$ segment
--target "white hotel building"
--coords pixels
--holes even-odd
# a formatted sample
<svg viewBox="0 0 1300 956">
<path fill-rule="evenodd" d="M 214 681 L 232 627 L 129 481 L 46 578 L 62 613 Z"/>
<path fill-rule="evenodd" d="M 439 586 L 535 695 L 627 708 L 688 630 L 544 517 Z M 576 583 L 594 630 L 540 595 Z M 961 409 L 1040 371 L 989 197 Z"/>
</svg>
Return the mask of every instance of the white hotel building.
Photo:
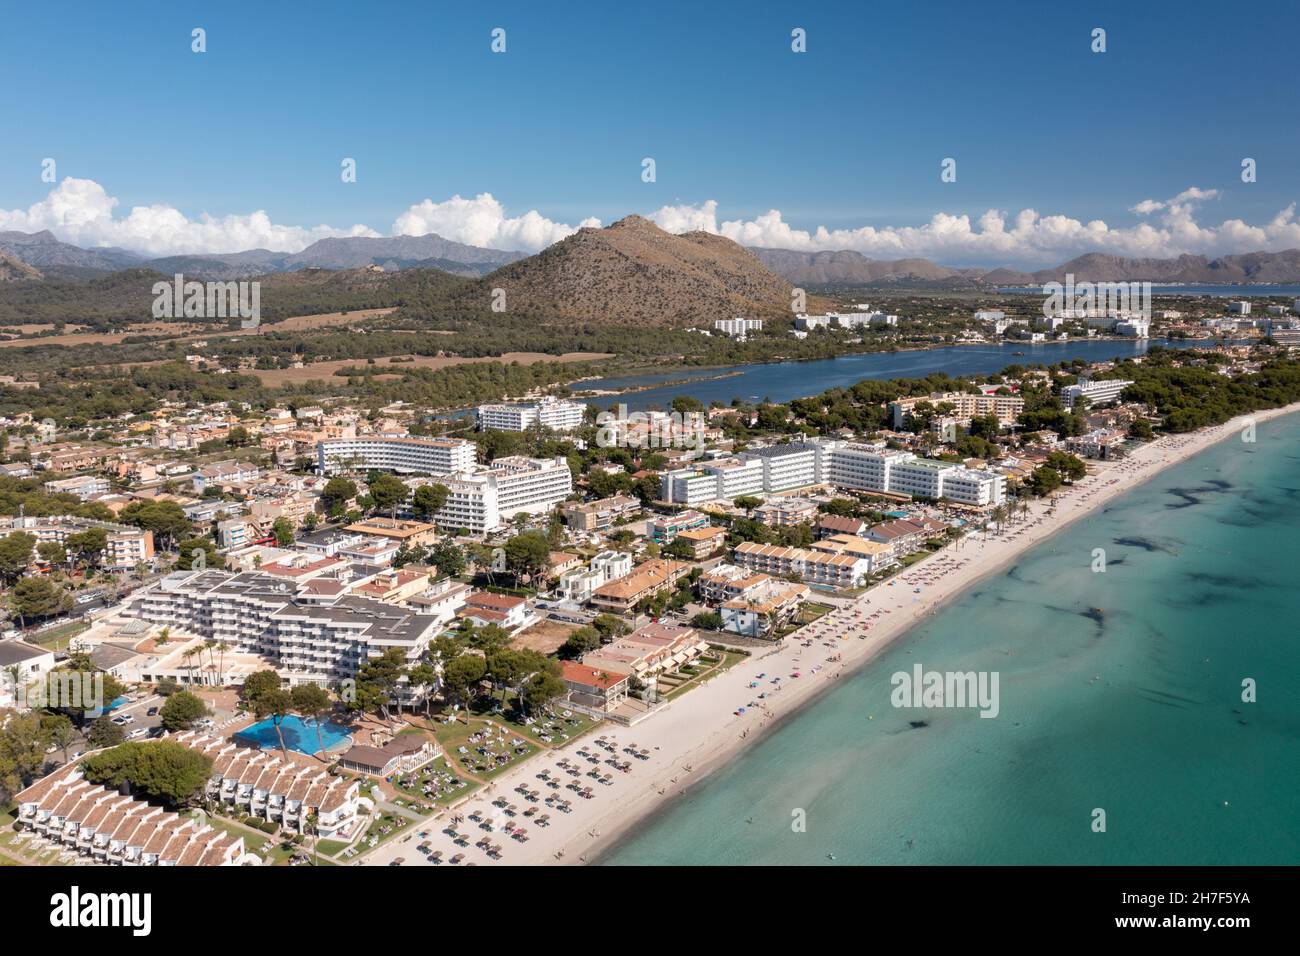
<svg viewBox="0 0 1300 956">
<path fill-rule="evenodd" d="M 1117 380 L 1081 381 L 1077 384 L 1066 386 L 1062 389 L 1061 396 L 1062 402 L 1066 409 L 1072 410 L 1077 400 L 1081 397 L 1087 399 L 1090 407 L 1118 400 L 1124 388 L 1132 384 L 1132 380 Z"/>
<path fill-rule="evenodd" d="M 874 445 L 828 442 L 825 482 L 844 488 L 938 499 L 942 497 L 957 503 L 979 507 L 1002 504 L 1006 499 L 1005 476 L 995 472 L 967 469 L 957 464 L 918 458 L 914 453 Z"/>
<path fill-rule="evenodd" d="M 797 442 L 748 450 L 739 456 L 743 461 L 760 461 L 762 468 L 762 491 L 769 493 L 781 492 L 810 486 L 820 483 L 819 470 L 821 446 L 810 442 Z"/>
<path fill-rule="evenodd" d="M 535 424 L 557 431 L 567 431 L 581 426 L 585 419 L 586 404 L 552 397 L 547 397 L 535 402 L 520 403 L 486 404 L 477 408 L 477 421 L 479 430 L 525 431 Z"/>
<path fill-rule="evenodd" d="M 230 651 L 264 657 L 293 685 L 308 683 L 326 684 L 355 677 L 360 665 L 392 648 L 400 648 L 409 663 L 416 663 L 442 627 L 435 618 L 402 607 L 348 594 L 325 593 L 261 572 L 234 573 L 214 570 L 175 572 L 133 595 L 122 612 L 127 616 L 220 642 Z M 225 684 L 225 675 L 205 673 L 205 677 Z"/>
<path fill-rule="evenodd" d="M 439 481 L 450 491 L 446 502 L 436 517 L 443 528 L 463 528 L 473 534 L 481 534 L 494 530 L 519 513 L 542 514 L 569 496 L 573 491 L 572 474 L 566 459 L 534 459 L 518 456 L 496 459 L 489 465 L 453 474 Z"/>
<path fill-rule="evenodd" d="M 476 445 L 472 442 L 460 439 L 364 436 L 319 442 L 317 446 L 318 467 L 321 474 L 329 475 L 374 469 L 417 474 L 448 474 L 472 469 L 476 462 Z"/>
<path fill-rule="evenodd" d="M 691 505 L 717 500 L 730 500 L 741 496 L 762 494 L 764 490 L 764 463 L 760 458 L 728 458 L 702 464 L 695 468 L 666 472 L 661 479 L 661 496 L 662 500 Z"/>
</svg>

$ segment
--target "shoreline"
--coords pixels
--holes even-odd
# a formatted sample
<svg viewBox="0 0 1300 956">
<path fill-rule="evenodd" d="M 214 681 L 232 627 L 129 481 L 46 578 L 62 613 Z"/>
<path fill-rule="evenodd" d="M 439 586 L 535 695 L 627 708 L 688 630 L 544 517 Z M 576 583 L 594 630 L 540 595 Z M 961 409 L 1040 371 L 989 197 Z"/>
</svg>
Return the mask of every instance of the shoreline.
<svg viewBox="0 0 1300 956">
<path fill-rule="evenodd" d="M 731 666 L 631 728 L 607 721 L 577 740 L 537 756 L 429 822 L 429 840 L 448 857 L 458 852 L 479 865 L 492 862 L 476 846 L 457 847 L 443 831 L 452 816 L 477 809 L 506 823 L 490 800 L 505 797 L 522 811 L 528 804 L 515 791 L 516 786 L 541 787 L 537 774 L 544 769 L 568 783 L 556 762 L 564 757 L 588 770 L 578 750 L 586 750 L 603 773 L 608 758 L 626 759 L 621 748 L 633 744 L 651 754 L 606 786 L 596 785 L 593 799 L 585 800 L 565 788 L 548 791 L 572 802 L 572 812 L 565 814 L 537 802 L 537 814 L 550 814 L 550 825 L 542 829 L 520 814 L 509 822 L 527 828 L 526 844 L 507 838 L 499 829 L 490 837 L 504 848 L 499 862 L 508 865 L 595 863 L 638 827 L 813 702 L 841 678 L 862 669 L 917 624 L 1027 552 L 1119 496 L 1242 430 L 1248 422 L 1259 423 L 1300 411 L 1298 404 L 1259 411 L 1190 434 L 1162 436 L 1119 461 L 1091 463 L 1095 469 L 1049 502 L 1033 501 L 1029 513 L 1009 521 L 996 533 L 971 532 L 959 546 L 950 545 L 852 599 L 833 601 L 837 608 L 769 648 Z M 365 856 L 361 865 L 391 862 L 405 841 L 394 841 Z M 424 856 L 407 852 L 407 864 L 428 865 Z M 617 741 L 609 751 L 596 745 L 598 737 Z M 471 842 L 481 836 L 469 823 Z M 590 777 L 572 777 L 585 785 Z"/>
</svg>

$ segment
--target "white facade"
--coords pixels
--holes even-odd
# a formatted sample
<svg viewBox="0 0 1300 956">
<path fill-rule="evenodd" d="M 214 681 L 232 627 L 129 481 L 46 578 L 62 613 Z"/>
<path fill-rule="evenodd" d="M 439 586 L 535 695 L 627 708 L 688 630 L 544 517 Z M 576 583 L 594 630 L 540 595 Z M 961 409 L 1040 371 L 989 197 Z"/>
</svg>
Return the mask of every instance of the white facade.
<svg viewBox="0 0 1300 956">
<path fill-rule="evenodd" d="M 129 616 L 217 641 L 237 652 L 257 654 L 270 660 L 291 683 L 325 683 L 355 677 L 359 667 L 371 658 L 380 657 L 387 648 L 401 648 L 408 663 L 416 663 L 440 628 L 436 620 L 397 606 L 348 594 L 320 601 L 298 596 L 299 585 L 259 572 L 234 573 L 206 570 L 173 573 L 133 595 L 124 612 Z M 224 683 L 224 675 L 216 674 L 215 679 Z"/>
<path fill-rule="evenodd" d="M 910 452 L 863 444 L 826 443 L 824 482 L 849 489 L 935 498 L 946 498 L 957 503 L 975 506 L 995 505 L 1005 502 L 1005 477 L 993 472 L 966 469 L 956 464 L 922 459 Z"/>
<path fill-rule="evenodd" d="M 99 495 L 108 494 L 111 485 L 107 479 L 97 476 L 86 475 L 59 480 L 48 481 L 44 483 L 44 490 L 52 495 L 61 493 L 74 495 L 83 501 Z"/>
<path fill-rule="evenodd" d="M 742 460 L 758 460 L 762 465 L 762 490 L 769 493 L 779 492 L 819 484 L 818 459 L 818 446 L 812 443 L 792 443 L 747 451 L 739 456 Z"/>
<path fill-rule="evenodd" d="M 1111 380 L 1089 381 L 1084 380 L 1075 385 L 1065 386 L 1061 394 L 1062 402 L 1067 409 L 1072 409 L 1079 397 L 1087 398 L 1090 406 L 1094 406 L 1117 400 L 1125 387 L 1133 383 L 1127 380 Z"/>
<path fill-rule="evenodd" d="M 324 441 L 317 444 L 318 469 L 327 475 L 376 469 L 404 473 L 447 474 L 472 469 L 476 461 L 475 443 L 460 439 L 420 439 L 416 438 L 368 436 Z"/>
<path fill-rule="evenodd" d="M 566 459 L 533 459 L 521 457 L 496 459 L 491 465 L 449 476 L 442 482 L 449 492 L 446 502 L 437 515 L 438 524 L 447 528 L 463 528 L 474 534 L 481 534 L 495 529 L 518 513 L 541 514 L 572 494 L 572 474 Z"/>
<path fill-rule="evenodd" d="M 547 397 L 535 402 L 487 404 L 478 407 L 477 414 L 479 430 L 524 431 L 536 424 L 558 431 L 567 431 L 581 426 L 585 418 L 585 403 Z"/>
<path fill-rule="evenodd" d="M 624 552 L 610 551 L 603 551 L 593 557 L 588 568 L 571 571 L 561 576 L 557 589 L 565 599 L 581 603 L 588 601 L 595 590 L 605 584 L 623 577 L 631 573 L 633 566 L 632 555 Z"/>
<path fill-rule="evenodd" d="M 763 330 L 763 319 L 749 319 L 742 317 L 737 317 L 729 320 L 715 320 L 714 329 L 724 334 L 744 340 L 749 332 Z"/>
<path fill-rule="evenodd" d="M 664 501 L 693 505 L 715 500 L 730 500 L 742 496 L 763 494 L 764 488 L 764 461 L 758 458 L 734 458 L 705 463 L 695 468 L 666 472 L 661 479 L 661 497 Z"/>
</svg>

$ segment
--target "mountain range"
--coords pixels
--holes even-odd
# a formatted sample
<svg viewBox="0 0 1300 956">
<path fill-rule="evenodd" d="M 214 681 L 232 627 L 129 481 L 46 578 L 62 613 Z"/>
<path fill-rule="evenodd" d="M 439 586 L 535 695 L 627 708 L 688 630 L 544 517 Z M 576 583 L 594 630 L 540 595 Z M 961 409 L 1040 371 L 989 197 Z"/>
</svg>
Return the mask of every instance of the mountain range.
<svg viewBox="0 0 1300 956">
<path fill-rule="evenodd" d="M 713 233 L 670 234 L 643 217 L 631 215 L 604 228 L 584 228 L 535 255 L 476 247 L 434 236 L 324 238 L 295 254 L 258 249 L 228 254 L 149 258 L 118 248 L 85 249 L 59 240 L 51 233 L 0 232 L 0 284 L 28 288 L 51 283 L 50 295 L 31 301 L 85 303 L 73 311 L 99 314 L 89 300 L 105 293 L 105 280 L 128 313 L 137 288 L 151 276 L 180 274 L 199 279 L 229 280 L 260 276 L 265 282 L 311 272 L 312 301 L 325 301 L 334 284 L 324 281 L 331 272 L 346 286 L 348 308 L 373 295 L 398 295 L 378 278 L 397 273 L 418 272 L 421 297 L 435 290 L 441 301 L 474 311 L 489 307 L 494 289 L 506 289 L 508 310 L 551 320 L 681 326 L 734 315 L 773 316 L 789 314 L 791 286 L 826 291 L 851 288 L 980 290 L 1007 285 L 1041 285 L 1073 274 L 1075 281 L 1142 281 L 1195 284 L 1300 283 L 1300 250 L 1208 257 L 1185 254 L 1171 259 L 1129 258 L 1091 252 L 1052 268 L 1029 272 L 1010 269 L 952 268 L 920 257 L 877 261 L 853 251 L 807 252 L 787 249 L 747 248 Z M 816 297 L 807 307 L 814 311 L 830 304 Z"/>
<path fill-rule="evenodd" d="M 1217 284 L 1300 282 L 1300 250 L 1250 253 L 1213 258 L 1185 254 L 1171 259 L 1127 258 L 1099 253 L 1087 253 L 1055 267 L 1031 272 L 1000 268 L 990 270 L 950 268 L 924 259 L 874 260 L 852 251 L 803 252 L 792 250 L 754 248 L 753 253 L 772 271 L 797 285 L 813 287 L 843 287 L 936 286 L 950 288 L 981 288 L 1017 285 L 1039 285 L 1073 275 L 1076 281 L 1149 281 L 1155 283 Z"/>
<path fill-rule="evenodd" d="M 448 240 L 434 234 L 385 238 L 359 237 L 322 239 L 296 254 L 257 249 L 227 254 L 181 255 L 151 259 L 122 249 L 108 248 L 85 249 L 59 240 L 49 231 L 30 233 L 0 232 L 0 252 L 38 269 L 48 275 L 75 279 L 126 268 L 147 268 L 170 276 L 179 273 L 199 279 L 227 280 L 314 268 L 337 270 L 377 265 L 390 272 L 410 268 L 436 268 L 455 275 L 477 277 L 524 257 L 524 253 L 482 248 Z"/>
</svg>

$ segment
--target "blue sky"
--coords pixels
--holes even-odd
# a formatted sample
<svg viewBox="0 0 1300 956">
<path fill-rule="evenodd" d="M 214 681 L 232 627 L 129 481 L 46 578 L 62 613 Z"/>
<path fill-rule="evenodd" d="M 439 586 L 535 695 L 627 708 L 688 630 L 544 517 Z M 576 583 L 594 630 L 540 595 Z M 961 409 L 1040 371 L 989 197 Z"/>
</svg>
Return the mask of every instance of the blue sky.
<svg viewBox="0 0 1300 956">
<path fill-rule="evenodd" d="M 854 235 L 850 230 L 922 227 L 940 213 L 977 219 L 989 209 L 1105 221 L 1111 230 L 1131 230 L 1143 219 L 1129 210 L 1143 200 L 1167 201 L 1193 186 L 1217 193 L 1186 211 L 1204 236 L 1174 221 L 1163 241 L 1111 237 L 1114 251 L 1239 251 L 1241 243 L 1290 246 L 1290 227 L 1264 234 L 1216 229 L 1226 219 L 1262 227 L 1300 196 L 1300 136 L 1292 66 L 1300 14 L 1295 3 L 904 3 L 312 3 L 229 3 L 75 2 L 46 7 L 5 4 L 0 69 L 7 95 L 0 152 L 0 229 L 56 223 L 55 233 L 85 245 L 122 239 L 156 251 L 259 237 L 241 218 L 259 210 L 284 227 L 366 227 L 387 235 L 411 204 L 491 193 L 509 219 L 530 212 L 559 226 L 716 201 L 716 221 L 750 221 L 774 208 L 794 231 L 845 230 L 808 247 L 854 246 L 869 254 L 927 252 L 946 261 L 1053 257 L 1085 242 L 1078 228 L 1058 242 L 1044 228 L 1004 247 L 950 236 Z M 232 217 L 228 228 L 198 233 L 141 219 L 133 230 L 89 229 L 64 209 L 28 210 L 52 191 L 39 175 L 44 157 L 56 158 L 59 177 L 93 181 L 118 202 L 110 216 L 124 218 L 134 206 L 163 206 L 189 219 Z M 957 159 L 957 182 L 941 183 L 938 164 L 945 156 Z M 359 181 L 341 183 L 338 163 L 354 156 Z M 1258 182 L 1240 182 L 1242 157 L 1258 161 Z M 790 52 L 793 27 L 806 28 L 808 53 Z M 507 53 L 489 52 L 492 28 L 506 29 Z M 190 52 L 193 27 L 207 29 L 207 53 Z M 1107 52 L 1090 52 L 1092 28 L 1106 28 Z M 504 227 L 487 242 L 518 245 L 521 234 Z M 655 158 L 657 182 L 641 182 L 641 159 Z M 457 239 L 489 235 L 465 225 Z M 450 211 L 435 220 L 455 232 Z M 782 237 L 756 225 L 750 236 Z"/>
</svg>

